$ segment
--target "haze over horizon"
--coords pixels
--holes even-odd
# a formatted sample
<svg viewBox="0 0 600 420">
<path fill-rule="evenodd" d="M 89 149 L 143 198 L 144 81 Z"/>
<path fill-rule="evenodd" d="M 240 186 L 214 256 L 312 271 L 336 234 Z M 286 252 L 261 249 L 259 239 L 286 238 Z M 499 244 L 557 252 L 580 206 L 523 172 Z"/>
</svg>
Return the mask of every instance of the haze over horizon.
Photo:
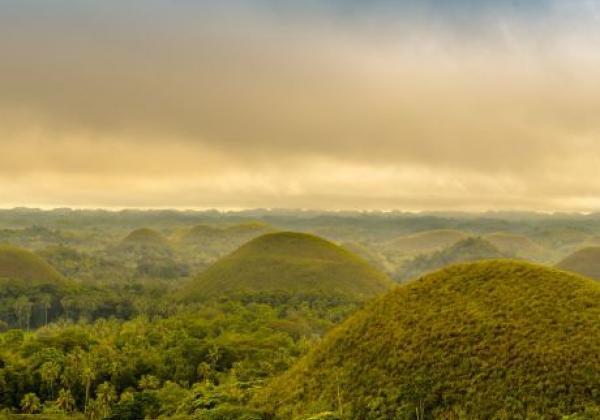
<svg viewBox="0 0 600 420">
<path fill-rule="evenodd" d="M 600 211 L 600 81 L 600 0 L 545 0 L 523 1 L 462 0 L 397 1 L 335 0 L 311 1 L 236 0 L 227 2 L 147 0 L 143 2 L 0 0 L 0 206 L 115 208 L 275 208 L 442 210 L 517 210 L 587 212 Z"/>
</svg>

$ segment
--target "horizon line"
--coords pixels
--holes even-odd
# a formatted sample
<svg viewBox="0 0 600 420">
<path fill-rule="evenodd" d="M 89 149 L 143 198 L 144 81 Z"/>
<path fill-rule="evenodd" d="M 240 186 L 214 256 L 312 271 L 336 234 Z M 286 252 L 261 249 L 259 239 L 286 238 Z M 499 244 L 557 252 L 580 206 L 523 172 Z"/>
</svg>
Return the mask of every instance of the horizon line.
<svg viewBox="0 0 600 420">
<path fill-rule="evenodd" d="M 6 211 L 27 210 L 45 212 L 50 212 L 63 210 L 74 211 L 102 211 L 116 213 L 129 211 L 150 212 L 170 211 L 183 213 L 188 212 L 201 213 L 216 212 L 224 214 L 231 213 L 240 213 L 256 211 L 273 212 L 293 212 L 320 213 L 334 213 L 389 214 L 393 213 L 415 215 L 450 214 L 480 215 L 493 214 L 524 214 L 544 216 L 568 215 L 575 216 L 589 216 L 600 214 L 600 211 L 577 211 L 514 209 L 459 210 L 454 209 L 412 210 L 397 208 L 386 209 L 382 208 L 343 208 L 333 209 L 313 207 L 222 207 L 214 206 L 210 207 L 164 206 L 75 206 L 15 205 L 13 206 L 0 206 L 0 211 Z"/>
</svg>

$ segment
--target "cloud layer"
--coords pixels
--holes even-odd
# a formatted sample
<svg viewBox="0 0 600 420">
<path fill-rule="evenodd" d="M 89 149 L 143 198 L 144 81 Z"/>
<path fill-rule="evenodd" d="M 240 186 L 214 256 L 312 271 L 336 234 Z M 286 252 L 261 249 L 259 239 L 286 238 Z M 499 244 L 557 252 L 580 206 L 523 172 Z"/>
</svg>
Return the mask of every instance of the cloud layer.
<svg viewBox="0 0 600 420">
<path fill-rule="evenodd" d="M 175 1 L 91 2 L 55 1 L 52 5 L 22 0 L 0 2 L 0 205 L 148 206 L 169 207 L 297 207 L 435 209 L 516 209 L 589 211 L 600 209 L 600 180 L 595 176 L 600 163 L 600 24 L 598 2 L 528 1 L 526 9 L 508 1 L 504 7 L 487 1 L 421 2 L 302 2 L 241 1 L 228 3 Z"/>
</svg>

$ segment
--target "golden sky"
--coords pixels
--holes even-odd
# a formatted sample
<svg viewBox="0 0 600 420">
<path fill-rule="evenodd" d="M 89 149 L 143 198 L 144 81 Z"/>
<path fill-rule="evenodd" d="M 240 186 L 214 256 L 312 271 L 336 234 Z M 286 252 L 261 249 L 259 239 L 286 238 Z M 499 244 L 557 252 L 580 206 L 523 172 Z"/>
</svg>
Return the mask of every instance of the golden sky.
<svg viewBox="0 0 600 420">
<path fill-rule="evenodd" d="M 294 207 L 340 209 L 466 210 L 510 209 L 587 211 L 600 210 L 600 9 L 598 1 L 535 1 L 532 8 L 498 8 L 488 1 L 430 1 L 428 9 L 395 8 L 380 0 L 375 7 L 332 0 L 277 7 L 268 0 L 217 2 L 161 1 L 96 2 L 0 0 L 0 207 L 26 206 L 234 208 L 253 207 Z"/>
</svg>

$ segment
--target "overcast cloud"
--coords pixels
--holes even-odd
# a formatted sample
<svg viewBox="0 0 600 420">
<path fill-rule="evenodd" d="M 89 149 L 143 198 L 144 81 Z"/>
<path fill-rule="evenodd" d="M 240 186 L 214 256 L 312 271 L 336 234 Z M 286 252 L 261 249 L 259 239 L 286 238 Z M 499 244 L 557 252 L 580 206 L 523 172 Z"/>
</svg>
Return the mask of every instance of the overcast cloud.
<svg viewBox="0 0 600 420">
<path fill-rule="evenodd" d="M 354 1 L 292 2 L 248 1 L 216 2 L 166 1 L 0 1 L 0 206 L 25 205 L 74 206 L 386 208 L 410 210 L 463 209 L 600 210 L 600 9 L 598 1 L 493 2 L 489 1 L 369 2 Z"/>
</svg>

